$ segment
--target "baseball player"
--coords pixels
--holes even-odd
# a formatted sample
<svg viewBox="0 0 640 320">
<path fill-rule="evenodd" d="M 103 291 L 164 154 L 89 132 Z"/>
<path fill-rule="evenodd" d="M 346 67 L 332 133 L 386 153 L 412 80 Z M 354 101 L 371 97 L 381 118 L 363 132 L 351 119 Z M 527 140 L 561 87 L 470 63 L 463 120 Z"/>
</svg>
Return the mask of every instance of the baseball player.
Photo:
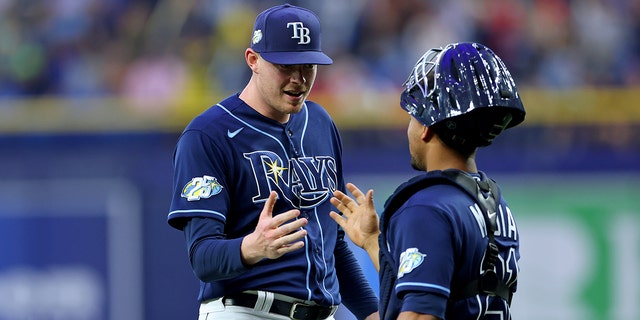
<svg viewBox="0 0 640 320">
<path fill-rule="evenodd" d="M 249 48 L 245 52 L 246 62 L 253 75 L 242 91 L 221 101 L 193 119 L 180 136 L 174 155 L 174 190 L 168 221 L 170 225 L 184 232 L 191 266 L 200 283 L 200 319 L 332 319 L 338 305 L 342 303 L 359 319 L 378 319 L 378 300 L 344 238 L 344 233 L 331 219 L 328 213 L 333 207 L 329 200 L 335 190 L 343 190 L 341 139 L 335 124 L 320 105 L 306 100 L 315 81 L 318 65 L 332 64 L 332 60 L 320 50 L 320 21 L 314 13 L 304 8 L 290 5 L 280 5 L 266 10 L 257 16 Z"/>
<path fill-rule="evenodd" d="M 384 319 L 511 319 L 510 305 L 518 277 L 519 237 L 514 217 L 495 183 L 476 167 L 475 156 L 477 148 L 487 146 L 505 129 L 524 121 L 525 111 L 512 77 L 500 58 L 485 46 L 475 43 L 454 43 L 443 48 L 431 49 L 417 62 L 404 86 L 400 104 L 411 116 L 407 131 L 412 167 L 425 172 L 400 185 L 387 201 L 380 219 L 376 213 L 373 200 L 373 190 L 364 193 L 353 184 L 346 184 L 354 199 L 337 190 L 331 201 L 343 214 L 329 213 L 355 243 L 366 250 L 380 273 L 380 316 Z"/>
</svg>

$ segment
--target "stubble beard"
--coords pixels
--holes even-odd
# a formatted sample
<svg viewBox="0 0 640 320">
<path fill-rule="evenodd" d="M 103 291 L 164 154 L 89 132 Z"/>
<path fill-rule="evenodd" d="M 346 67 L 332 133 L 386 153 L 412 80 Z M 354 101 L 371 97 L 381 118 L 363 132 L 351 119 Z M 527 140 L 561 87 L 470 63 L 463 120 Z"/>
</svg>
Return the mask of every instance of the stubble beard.
<svg viewBox="0 0 640 320">
<path fill-rule="evenodd" d="M 411 167 L 416 170 L 419 171 L 427 171 L 424 169 L 426 169 L 422 163 L 423 162 L 418 161 L 412 154 L 411 157 Z"/>
</svg>

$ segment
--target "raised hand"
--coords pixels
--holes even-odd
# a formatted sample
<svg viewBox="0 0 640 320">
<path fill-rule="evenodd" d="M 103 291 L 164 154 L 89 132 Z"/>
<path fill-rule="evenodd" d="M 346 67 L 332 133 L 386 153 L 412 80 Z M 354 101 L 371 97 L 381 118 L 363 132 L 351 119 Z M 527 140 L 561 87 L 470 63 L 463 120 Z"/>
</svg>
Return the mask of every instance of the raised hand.
<svg viewBox="0 0 640 320">
<path fill-rule="evenodd" d="M 301 228 L 308 224 L 308 220 L 304 218 L 294 219 L 300 215 L 300 210 L 293 209 L 277 215 L 274 217 L 272 213 L 276 200 L 277 196 L 276 192 L 272 191 L 269 196 L 261 212 L 258 223 L 255 230 L 251 233 L 244 237 L 241 246 L 241 252 L 243 260 L 247 265 L 252 265 L 265 258 L 272 259 L 276 259 L 289 252 L 297 250 L 304 247 L 304 243 L 301 239 L 306 236 L 307 231 Z"/>
<path fill-rule="evenodd" d="M 330 201 L 342 214 L 332 211 L 329 213 L 331 218 L 343 228 L 351 240 L 358 246 L 366 250 L 378 270 L 378 252 L 379 250 L 378 237 L 380 233 L 379 224 L 379 218 L 375 209 L 375 205 L 373 199 L 373 190 L 368 190 L 366 195 L 352 183 L 347 183 L 346 187 L 354 197 L 353 199 L 337 189 Z"/>
</svg>

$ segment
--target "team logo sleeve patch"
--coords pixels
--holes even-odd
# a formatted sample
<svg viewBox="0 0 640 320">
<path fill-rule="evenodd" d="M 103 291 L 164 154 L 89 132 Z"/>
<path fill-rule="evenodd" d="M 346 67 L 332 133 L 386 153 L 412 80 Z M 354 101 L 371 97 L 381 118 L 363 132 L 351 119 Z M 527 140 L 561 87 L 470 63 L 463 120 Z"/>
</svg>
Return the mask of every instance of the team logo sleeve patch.
<svg viewBox="0 0 640 320">
<path fill-rule="evenodd" d="M 426 254 L 419 252 L 417 248 L 409 248 L 400 255 L 400 261 L 398 273 L 398 278 L 400 278 L 406 274 L 409 273 L 419 266 L 424 260 Z"/>
<path fill-rule="evenodd" d="M 182 190 L 181 197 L 185 198 L 189 201 L 196 201 L 201 199 L 205 199 L 218 194 L 222 191 L 223 187 L 217 180 L 217 178 L 205 175 L 201 177 L 196 177 L 192 179 L 184 186 Z"/>
</svg>

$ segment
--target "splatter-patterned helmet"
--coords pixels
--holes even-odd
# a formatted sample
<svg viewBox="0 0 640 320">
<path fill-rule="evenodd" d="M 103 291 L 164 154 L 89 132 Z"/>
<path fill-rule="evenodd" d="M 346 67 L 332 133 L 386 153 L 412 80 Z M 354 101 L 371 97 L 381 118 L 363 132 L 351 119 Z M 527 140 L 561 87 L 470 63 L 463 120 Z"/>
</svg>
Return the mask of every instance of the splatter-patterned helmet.
<svg viewBox="0 0 640 320">
<path fill-rule="evenodd" d="M 502 61 L 492 50 L 478 43 L 454 43 L 442 48 L 435 48 L 428 51 L 419 59 L 404 85 L 404 90 L 401 95 L 401 107 L 426 126 L 434 126 L 439 135 L 447 137 L 455 143 L 472 147 L 487 146 L 505 129 L 515 126 L 524 120 L 525 112 L 521 99 L 512 76 Z"/>
</svg>

